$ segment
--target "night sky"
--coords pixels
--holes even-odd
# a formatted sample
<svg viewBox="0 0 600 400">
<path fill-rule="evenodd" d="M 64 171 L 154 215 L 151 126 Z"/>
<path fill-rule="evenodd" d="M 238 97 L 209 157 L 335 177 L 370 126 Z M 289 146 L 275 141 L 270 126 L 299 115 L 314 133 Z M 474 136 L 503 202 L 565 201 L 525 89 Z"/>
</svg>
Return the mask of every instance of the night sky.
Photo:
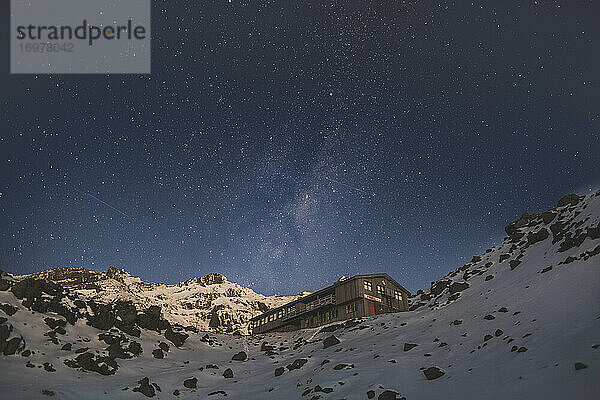
<svg viewBox="0 0 600 400">
<path fill-rule="evenodd" d="M 503 240 L 505 224 L 525 212 L 546 211 L 566 192 L 583 194 L 600 187 L 600 94 L 599 7 L 591 1 L 427 2 L 418 1 L 272 2 L 222 1 L 153 1 L 152 75 L 10 75 L 8 56 L 0 61 L 0 268 L 19 275 L 59 266 L 81 266 L 98 271 L 117 266 L 146 281 L 173 283 L 216 271 L 263 294 L 289 294 L 325 287 L 341 276 L 385 271 L 413 292 Z M 2 48 L 8 54 L 9 2 L 1 2 Z"/>
</svg>

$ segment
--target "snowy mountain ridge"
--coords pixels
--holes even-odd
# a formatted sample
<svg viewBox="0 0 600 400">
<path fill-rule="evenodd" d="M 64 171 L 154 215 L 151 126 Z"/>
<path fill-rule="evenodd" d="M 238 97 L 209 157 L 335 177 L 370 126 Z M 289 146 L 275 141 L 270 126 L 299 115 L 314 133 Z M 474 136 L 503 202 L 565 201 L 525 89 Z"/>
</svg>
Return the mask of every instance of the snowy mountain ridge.
<svg viewBox="0 0 600 400">
<path fill-rule="evenodd" d="M 60 267 L 33 274 L 13 277 L 17 280 L 28 279 L 40 279 L 55 283 L 85 298 L 105 303 L 111 303 L 117 301 L 129 301 L 139 308 L 146 308 L 150 306 L 159 306 L 165 319 L 175 324 L 190 326 L 203 331 L 248 334 L 247 327 L 249 319 L 263 312 L 296 299 L 299 296 L 264 296 L 234 282 L 230 282 L 221 274 L 213 273 L 171 285 L 143 282 L 140 278 L 132 276 L 124 270 L 111 267 L 106 272 L 96 272 L 81 268 Z"/>
<path fill-rule="evenodd" d="M 449 399 L 596 399 L 600 393 L 600 190 L 582 197 L 573 195 L 563 197 L 554 209 L 538 214 L 526 214 L 507 225 L 505 240 L 437 281 L 411 298 L 411 311 L 339 322 L 323 327 L 292 332 L 257 335 L 231 335 L 201 332 L 192 327 L 181 326 L 164 319 L 159 307 L 140 308 L 125 300 L 102 304 L 47 280 L 31 278 L 16 279 L 3 274 L 0 284 L 0 398 L 117 399 L 205 399 L 346 399 L 409 400 L 442 397 Z"/>
</svg>

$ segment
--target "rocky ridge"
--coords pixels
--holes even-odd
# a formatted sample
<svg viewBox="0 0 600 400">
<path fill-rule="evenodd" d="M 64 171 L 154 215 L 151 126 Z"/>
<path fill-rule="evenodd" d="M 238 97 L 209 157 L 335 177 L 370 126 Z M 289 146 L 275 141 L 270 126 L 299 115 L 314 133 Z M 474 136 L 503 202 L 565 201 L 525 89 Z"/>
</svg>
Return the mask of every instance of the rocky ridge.
<svg viewBox="0 0 600 400">
<path fill-rule="evenodd" d="M 29 275 L 12 277 L 16 281 L 43 281 L 55 284 L 85 299 L 93 300 L 98 303 L 128 302 L 141 309 L 153 306 L 159 308 L 162 316 L 171 323 L 187 326 L 206 331 L 229 333 L 246 334 L 249 319 L 271 308 L 284 304 L 298 297 L 296 296 L 263 296 L 250 289 L 229 281 L 223 275 L 215 273 L 195 278 L 173 285 L 147 283 L 123 270 L 111 267 L 105 272 L 90 271 L 84 268 L 70 268 L 60 267 Z"/>
</svg>

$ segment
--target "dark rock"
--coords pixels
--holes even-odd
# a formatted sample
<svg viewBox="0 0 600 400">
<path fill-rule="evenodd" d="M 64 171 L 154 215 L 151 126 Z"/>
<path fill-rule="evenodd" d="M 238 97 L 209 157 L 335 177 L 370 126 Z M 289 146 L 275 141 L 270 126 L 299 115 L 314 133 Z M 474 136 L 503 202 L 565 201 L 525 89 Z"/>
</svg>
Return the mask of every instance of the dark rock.
<svg viewBox="0 0 600 400">
<path fill-rule="evenodd" d="M 4 349 L 3 354 L 6 355 L 12 355 L 16 353 L 19 349 L 24 347 L 24 343 L 21 337 L 14 337 L 9 340 L 8 340 L 4 346 Z"/>
<path fill-rule="evenodd" d="M 548 224 L 553 221 L 557 214 L 555 211 L 551 210 L 544 212 L 539 216 L 541 217 L 544 224 Z"/>
<path fill-rule="evenodd" d="M 497 329 L 494 334 L 497 337 L 501 336 L 503 333 L 504 332 L 500 329 Z"/>
<path fill-rule="evenodd" d="M 133 341 L 131 342 L 130 342 L 128 347 L 127 350 L 135 357 L 137 357 L 141 355 L 143 351 L 140 343 L 136 342 L 137 341 Z"/>
<path fill-rule="evenodd" d="M 496 318 L 493 315 L 489 314 L 483 317 L 485 318 L 483 319 L 488 320 L 493 320 Z"/>
<path fill-rule="evenodd" d="M 418 346 L 418 344 L 410 343 L 405 343 L 404 346 L 404 350 L 405 352 L 411 350 L 413 348 Z"/>
<path fill-rule="evenodd" d="M 466 282 L 453 282 L 449 287 L 450 294 L 454 294 L 469 288 L 469 284 Z"/>
<path fill-rule="evenodd" d="M 93 312 L 93 315 L 88 316 L 88 324 L 91 326 L 101 330 L 108 330 L 113 327 L 116 321 L 116 317 L 112 310 L 112 306 L 108 304 L 103 304 L 90 301 L 89 304 Z"/>
<path fill-rule="evenodd" d="M 163 350 L 164 352 L 168 352 L 169 350 L 169 345 L 164 342 L 160 342 L 159 344 L 159 348 Z"/>
<path fill-rule="evenodd" d="M 180 391 L 177 389 L 173 391 L 173 395 L 175 396 L 179 396 L 180 395 Z"/>
<path fill-rule="evenodd" d="M 373 390 L 369 390 L 367 393 L 367 398 L 369 399 L 373 399 L 375 396 L 375 392 Z"/>
<path fill-rule="evenodd" d="M 484 337 L 484 341 L 487 341 L 493 338 L 493 336 L 488 334 L 487 333 Z"/>
<path fill-rule="evenodd" d="M 570 194 L 563 196 L 557 203 L 557 207 L 563 207 L 569 205 L 576 205 L 581 199 L 581 197 L 576 194 Z"/>
<path fill-rule="evenodd" d="M 399 396 L 398 398 L 398 393 L 394 391 L 388 390 L 386 390 L 380 394 L 377 399 L 380 400 L 400 400 Z"/>
<path fill-rule="evenodd" d="M 147 397 L 151 397 L 155 396 L 156 392 L 155 388 L 151 385 L 150 386 L 149 378 L 145 377 L 144 378 L 139 381 L 138 380 L 139 386 L 133 389 L 134 392 L 139 392 L 143 394 Z"/>
<path fill-rule="evenodd" d="M 506 307 L 502 307 L 497 311 L 500 312 L 504 313 L 508 312 L 508 309 Z"/>
<path fill-rule="evenodd" d="M 241 351 L 240 352 L 235 354 L 232 358 L 232 360 L 237 361 L 246 361 L 248 357 L 246 353 L 247 352 Z"/>
<path fill-rule="evenodd" d="M 61 350 L 70 351 L 72 350 L 72 345 L 71 343 L 68 343 L 64 344 L 61 348 Z"/>
<path fill-rule="evenodd" d="M 461 320 L 455 320 L 450 324 L 453 325 L 458 325 L 462 324 L 463 321 Z"/>
<path fill-rule="evenodd" d="M 22 357 L 28 357 L 32 354 L 31 350 L 27 349 L 28 350 L 23 351 L 21 354 Z"/>
<path fill-rule="evenodd" d="M 64 363 L 68 366 L 74 368 L 82 368 L 83 370 L 96 372 L 102 375 L 113 375 L 118 369 L 118 365 L 113 358 L 105 356 L 97 355 L 96 356 L 92 353 L 86 352 L 81 354 L 80 354 L 73 360 L 65 360 Z"/>
<path fill-rule="evenodd" d="M 51 390 L 46 389 L 42 389 L 41 393 L 44 395 L 51 397 L 55 396 L 55 392 Z"/>
<path fill-rule="evenodd" d="M 505 260 L 509 259 L 510 258 L 510 254 L 501 254 L 499 257 L 499 262 L 501 263 Z"/>
<path fill-rule="evenodd" d="M 446 373 L 438 367 L 434 366 L 433 366 L 423 370 L 423 372 L 428 381 L 429 380 L 433 380 L 438 378 L 444 375 Z"/>
<path fill-rule="evenodd" d="M 0 303 L 0 309 L 4 311 L 8 316 L 11 316 L 15 314 L 18 310 L 18 308 L 6 303 Z"/>
<path fill-rule="evenodd" d="M 494 277 L 493 275 L 489 275 L 485 277 L 485 281 L 488 281 L 494 278 Z"/>
<path fill-rule="evenodd" d="M 135 322 L 140 328 L 157 331 L 159 332 L 163 329 L 160 328 L 166 329 L 166 327 L 161 320 L 161 308 L 158 306 L 151 306 L 142 312 L 136 315 Z"/>
<path fill-rule="evenodd" d="M 164 335 L 166 339 L 170 341 L 177 347 L 181 347 L 189 336 L 188 334 L 173 331 L 171 327 L 170 327 L 165 331 Z"/>
<path fill-rule="evenodd" d="M 512 270 L 513 270 L 522 262 L 518 259 L 514 259 L 509 262 L 510 268 Z"/>
<path fill-rule="evenodd" d="M 517 352 L 519 353 L 526 352 L 528 349 L 525 347 L 521 347 L 519 348 L 518 348 Z"/>
<path fill-rule="evenodd" d="M 445 288 L 446 288 L 450 285 L 451 281 L 449 280 L 441 280 L 431 284 L 430 292 L 435 296 L 437 296 L 441 294 Z"/>
<path fill-rule="evenodd" d="M 286 369 L 287 368 L 290 371 L 301 368 L 308 362 L 308 359 L 303 358 L 295 360 L 292 364 L 287 365 Z"/>
<path fill-rule="evenodd" d="M 349 365 L 344 363 L 340 363 L 333 367 L 334 370 L 339 370 L 346 369 L 351 366 Z"/>
<path fill-rule="evenodd" d="M 162 350 L 163 349 L 154 349 L 152 353 L 153 357 L 158 359 L 162 359 L 164 358 L 164 354 Z"/>
<path fill-rule="evenodd" d="M 275 347 L 267 344 L 267 342 L 263 342 L 261 345 L 260 351 L 270 351 L 275 350 Z"/>
<path fill-rule="evenodd" d="M 227 396 L 227 393 L 225 391 L 219 390 L 217 391 L 216 391 L 208 393 L 208 396 L 216 395 L 220 395 Z"/>
<path fill-rule="evenodd" d="M 575 370 L 587 369 L 587 365 L 583 363 L 579 362 L 576 362 L 574 365 Z"/>
<path fill-rule="evenodd" d="M 186 379 L 183 383 L 184 387 L 189 388 L 197 388 L 197 378 L 193 377 L 193 378 Z"/>
<path fill-rule="evenodd" d="M 284 372 L 284 368 L 282 367 L 278 367 L 277 369 L 276 367 L 274 374 L 276 377 L 282 375 Z"/>
<path fill-rule="evenodd" d="M 225 378 L 233 378 L 234 375 L 232 369 L 230 368 L 228 368 L 224 371 L 223 376 Z"/>
<path fill-rule="evenodd" d="M 546 228 L 542 228 L 540 231 L 533 233 L 528 233 L 527 238 L 528 246 L 544 240 L 549 237 L 549 232 Z"/>
<path fill-rule="evenodd" d="M 53 367 L 51 363 L 46 362 L 44 363 L 43 364 L 44 370 L 48 372 L 56 372 L 56 371 Z"/>
<path fill-rule="evenodd" d="M 339 344 L 341 342 L 335 336 L 331 335 L 323 340 L 323 348 L 325 349 L 332 346 Z"/>
</svg>

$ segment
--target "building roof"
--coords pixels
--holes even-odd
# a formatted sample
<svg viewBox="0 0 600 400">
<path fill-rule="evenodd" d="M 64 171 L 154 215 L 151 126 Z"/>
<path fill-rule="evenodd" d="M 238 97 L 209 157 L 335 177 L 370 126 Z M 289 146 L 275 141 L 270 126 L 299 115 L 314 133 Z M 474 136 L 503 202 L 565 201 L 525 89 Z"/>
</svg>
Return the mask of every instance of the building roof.
<svg viewBox="0 0 600 400">
<path fill-rule="evenodd" d="M 290 302 L 278 307 L 269 310 L 261 314 L 250 319 L 250 320 L 254 320 L 259 318 L 266 314 L 269 314 L 285 307 L 301 302 L 303 302 L 312 297 L 315 297 L 322 293 L 330 290 L 335 287 L 348 282 L 352 280 L 363 278 L 384 277 L 409 295 L 411 293 L 407 290 L 390 276 L 386 273 L 375 273 L 373 274 L 365 274 L 357 275 L 341 280 L 336 281 L 336 282 L 329 286 L 307 295 Z"/>
</svg>

